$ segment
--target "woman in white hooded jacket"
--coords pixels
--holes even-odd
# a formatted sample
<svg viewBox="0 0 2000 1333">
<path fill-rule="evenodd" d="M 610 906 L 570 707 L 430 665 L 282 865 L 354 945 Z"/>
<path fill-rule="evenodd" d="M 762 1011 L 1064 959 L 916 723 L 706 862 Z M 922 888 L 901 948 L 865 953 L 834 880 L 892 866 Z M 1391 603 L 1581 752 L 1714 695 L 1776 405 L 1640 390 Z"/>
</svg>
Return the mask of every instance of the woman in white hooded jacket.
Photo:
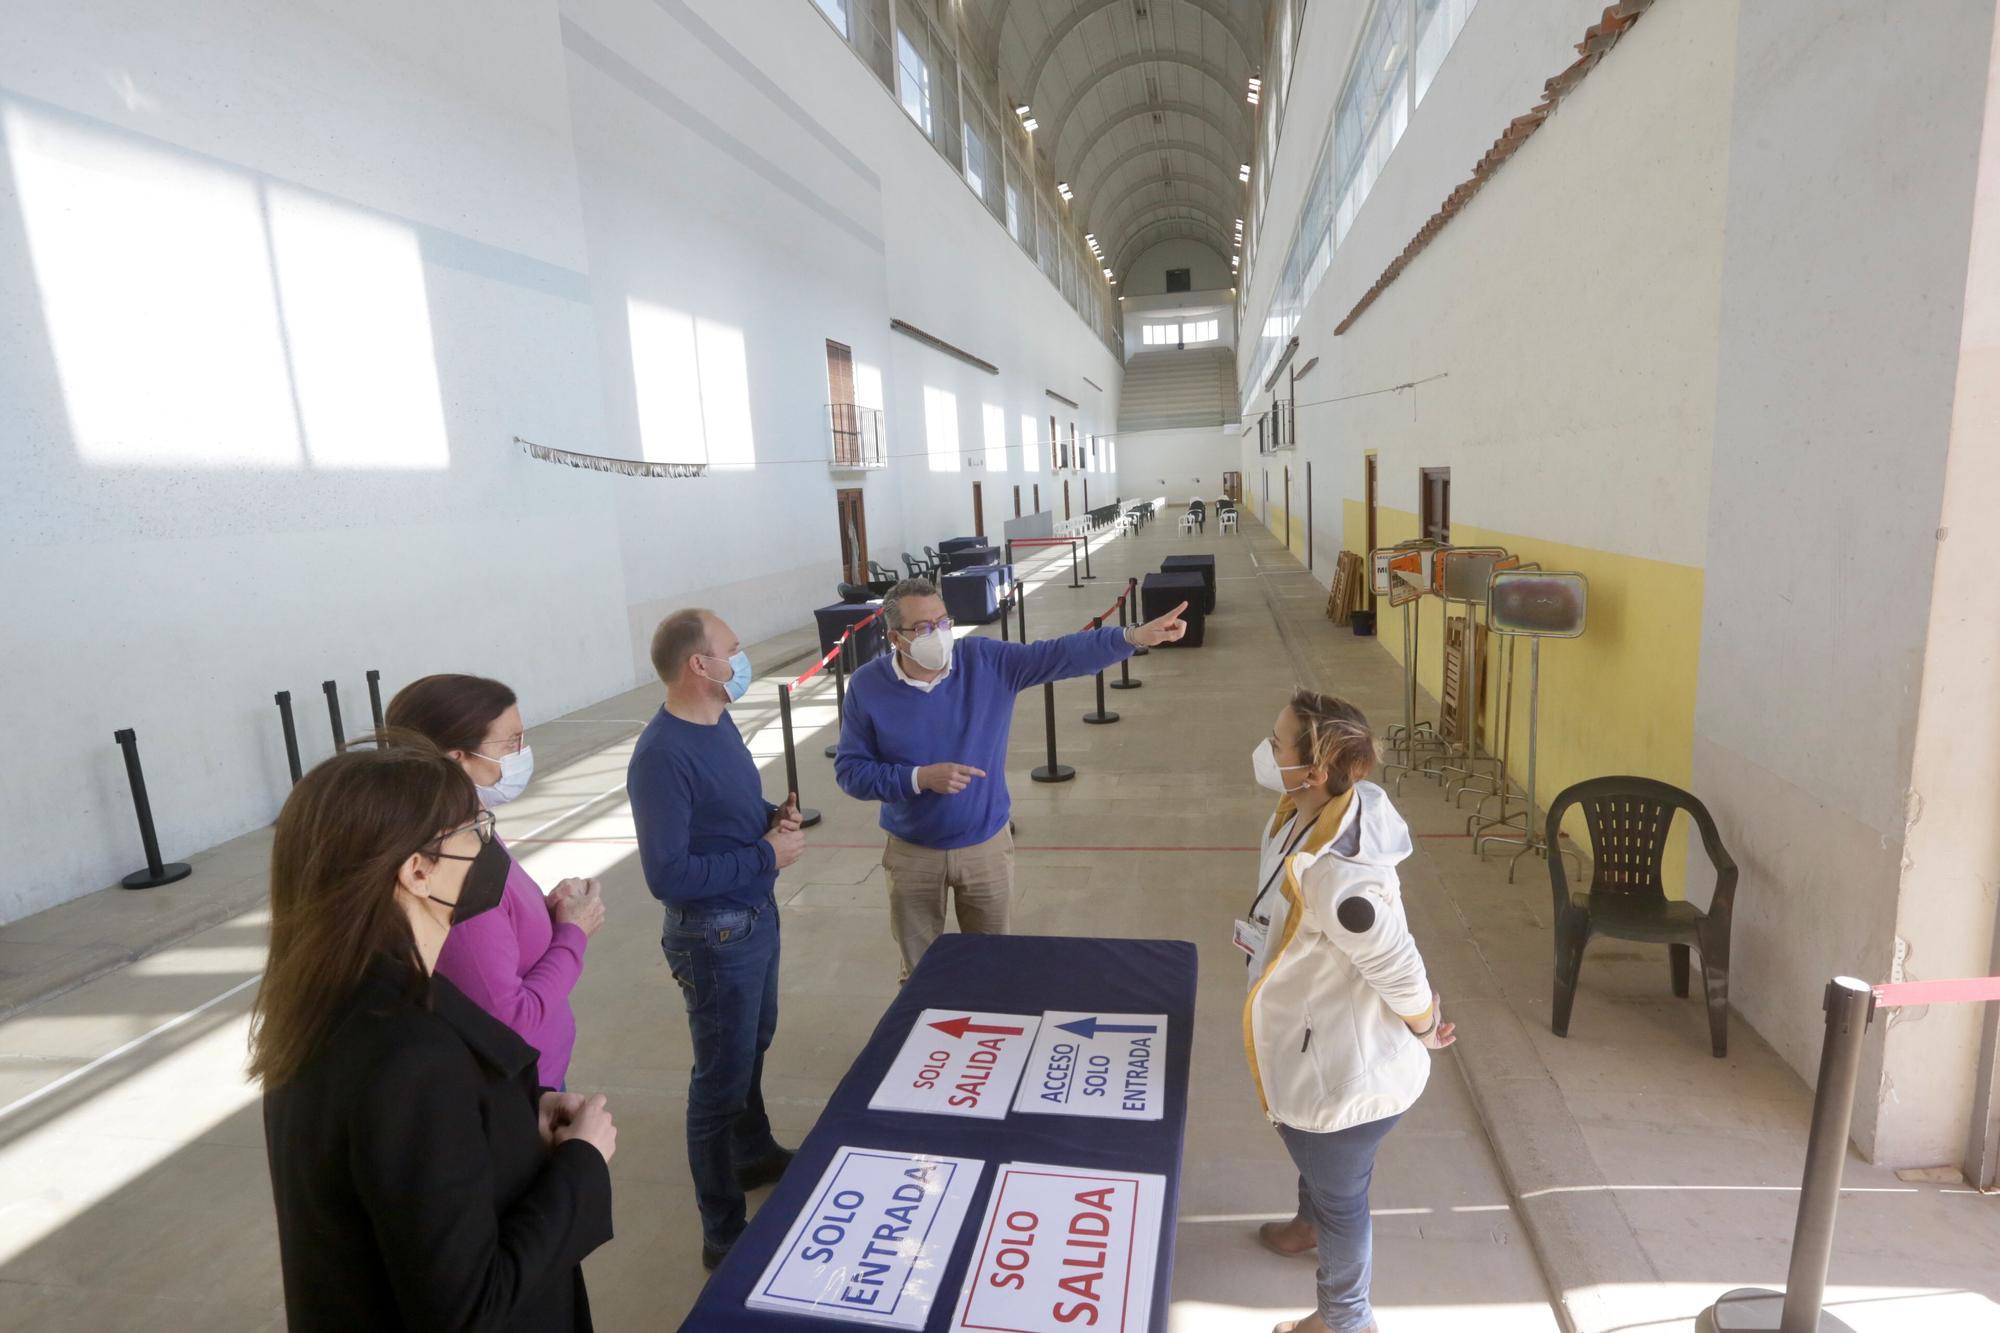
<svg viewBox="0 0 2000 1333">
<path fill-rule="evenodd" d="M 1374 738 L 1358 708 L 1330 696 L 1300 690 L 1288 703 L 1254 756 L 1257 780 L 1282 796 L 1264 836 L 1257 897 L 1236 929 L 1237 944 L 1251 958 L 1243 1025 L 1247 1057 L 1264 1106 L 1299 1169 L 1298 1212 L 1290 1221 L 1261 1226 L 1260 1243 L 1286 1257 L 1318 1253 L 1318 1307 L 1313 1315 L 1279 1325 L 1277 1333 L 1373 1333 L 1369 1285 L 1372 1238 L 1367 1195 L 1376 1149 L 1427 1084 L 1430 1054 L 1454 1041 L 1407 923 L 1395 868 L 1413 850 L 1408 829 L 1381 787 L 1362 780 L 1378 759 Z"/>
</svg>

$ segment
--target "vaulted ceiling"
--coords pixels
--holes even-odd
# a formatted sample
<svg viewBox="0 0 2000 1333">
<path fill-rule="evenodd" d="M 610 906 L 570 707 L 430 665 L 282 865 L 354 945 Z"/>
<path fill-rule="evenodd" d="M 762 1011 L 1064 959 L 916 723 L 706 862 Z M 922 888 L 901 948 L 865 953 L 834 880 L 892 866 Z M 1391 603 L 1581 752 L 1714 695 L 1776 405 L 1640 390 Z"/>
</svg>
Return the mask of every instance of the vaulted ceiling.
<svg viewBox="0 0 2000 1333">
<path fill-rule="evenodd" d="M 1268 0 L 963 0 L 964 26 L 1013 105 L 1029 104 L 1038 123 L 1035 146 L 1076 196 L 1070 210 L 1082 231 L 1096 235 L 1108 265 L 1122 278 L 1129 264 L 1155 243 L 1177 237 L 1192 238 L 1228 257 L 1235 220 L 1248 215 L 1246 186 L 1238 179 L 1240 166 L 1252 160 L 1255 109 L 1246 103 L 1247 80 L 1259 72 Z"/>
</svg>

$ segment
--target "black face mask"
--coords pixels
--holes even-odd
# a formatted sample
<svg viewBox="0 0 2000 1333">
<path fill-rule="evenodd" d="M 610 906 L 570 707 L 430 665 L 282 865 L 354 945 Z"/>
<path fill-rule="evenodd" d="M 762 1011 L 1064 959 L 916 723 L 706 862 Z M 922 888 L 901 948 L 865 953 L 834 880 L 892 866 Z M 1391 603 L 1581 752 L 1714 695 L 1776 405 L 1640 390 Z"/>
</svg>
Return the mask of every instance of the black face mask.
<svg viewBox="0 0 2000 1333">
<path fill-rule="evenodd" d="M 451 924 L 460 924 L 495 908 L 502 900 L 512 859 L 497 840 L 483 844 L 478 854 L 468 858 L 440 852 L 442 859 L 467 860 L 471 863 L 457 899 L 448 903 L 439 897 L 433 900 L 452 907 Z"/>
</svg>

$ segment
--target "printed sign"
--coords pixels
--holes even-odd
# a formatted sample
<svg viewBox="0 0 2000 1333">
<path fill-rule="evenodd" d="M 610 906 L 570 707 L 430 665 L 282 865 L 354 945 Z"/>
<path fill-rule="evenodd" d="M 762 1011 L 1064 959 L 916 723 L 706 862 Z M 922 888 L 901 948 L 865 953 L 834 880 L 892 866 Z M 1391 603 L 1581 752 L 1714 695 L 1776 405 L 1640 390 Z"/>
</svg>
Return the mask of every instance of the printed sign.
<svg viewBox="0 0 2000 1333">
<path fill-rule="evenodd" d="M 1162 1014 L 1107 1014 L 1046 1011 L 1014 1103 L 1015 1112 L 1142 1120 L 1161 1120 L 1164 1083 L 1160 1071 L 1165 1052 L 1167 1017 Z"/>
<path fill-rule="evenodd" d="M 975 1248 L 973 1261 L 951 1325 L 952 1333 L 1059 1333 L 1066 1329 L 1089 1328 L 1101 1333 L 1140 1333 L 1149 1325 L 1165 1184 L 1162 1176 L 1011 1162 L 1000 1167 Z"/>
<path fill-rule="evenodd" d="M 922 1012 L 869 1104 L 870 1109 L 932 1113 L 992 1119 L 1004 1118 L 1040 1022 L 1036 1015 L 973 1013 L 964 1010 L 927 1009 Z"/>
<path fill-rule="evenodd" d="M 979 1160 L 841 1147 L 746 1301 L 748 1306 L 896 1328 L 922 1329 L 984 1164 Z"/>
</svg>

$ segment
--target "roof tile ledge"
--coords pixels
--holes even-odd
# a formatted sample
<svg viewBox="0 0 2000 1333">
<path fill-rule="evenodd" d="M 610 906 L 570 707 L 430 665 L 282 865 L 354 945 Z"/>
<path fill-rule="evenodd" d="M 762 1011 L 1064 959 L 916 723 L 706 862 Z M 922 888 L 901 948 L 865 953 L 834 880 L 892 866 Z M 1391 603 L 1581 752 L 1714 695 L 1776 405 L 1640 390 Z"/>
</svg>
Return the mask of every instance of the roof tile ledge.
<svg viewBox="0 0 2000 1333">
<path fill-rule="evenodd" d="M 1526 113 L 1513 119 L 1475 166 L 1467 180 L 1456 186 L 1334 330 L 1334 336 L 1344 335 L 1409 265 L 1532 135 L 1653 4 L 1656 0 L 1617 0 L 1603 11 L 1600 21 L 1589 29 L 1576 47 L 1579 59 L 1545 82 L 1543 100 Z"/>
</svg>

